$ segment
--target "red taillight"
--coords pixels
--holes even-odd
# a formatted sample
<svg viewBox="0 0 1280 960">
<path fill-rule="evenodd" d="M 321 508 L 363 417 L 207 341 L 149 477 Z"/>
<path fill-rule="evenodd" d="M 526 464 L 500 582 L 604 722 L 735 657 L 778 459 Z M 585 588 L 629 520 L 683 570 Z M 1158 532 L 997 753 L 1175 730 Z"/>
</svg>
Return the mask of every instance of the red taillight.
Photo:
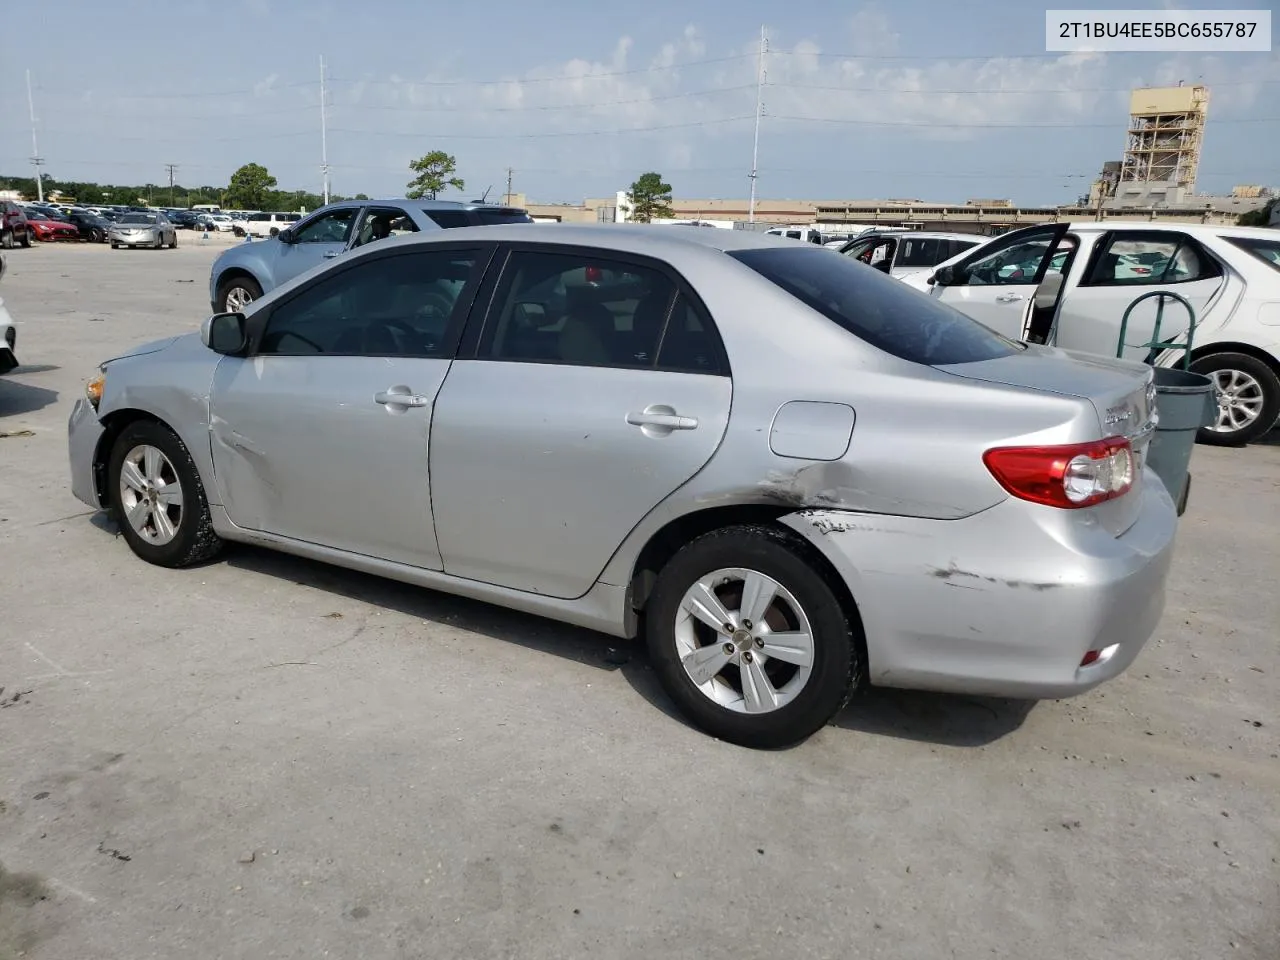
<svg viewBox="0 0 1280 960">
<path fill-rule="evenodd" d="M 1122 437 L 1071 445 L 997 448 L 987 451 L 982 460 L 999 483 L 1013 496 L 1032 502 L 1065 509 L 1077 509 L 1094 505 L 1121 496 L 1131 488 L 1135 477 L 1135 463 L 1130 442 Z"/>
<path fill-rule="evenodd" d="M 1080 667 L 1088 666 L 1098 662 L 1101 656 L 1101 650 L 1091 650 L 1086 652 L 1080 663 Z"/>
<path fill-rule="evenodd" d="M 597 266 L 587 266 L 585 269 L 585 281 L 588 283 L 600 283 L 603 279 L 603 269 Z"/>
</svg>

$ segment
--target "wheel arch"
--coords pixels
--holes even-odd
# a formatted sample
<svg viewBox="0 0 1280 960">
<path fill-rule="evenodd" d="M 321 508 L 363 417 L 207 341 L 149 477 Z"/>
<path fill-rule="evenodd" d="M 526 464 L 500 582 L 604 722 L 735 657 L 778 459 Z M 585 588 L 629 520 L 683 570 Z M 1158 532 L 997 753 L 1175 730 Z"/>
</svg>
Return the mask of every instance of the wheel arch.
<svg viewBox="0 0 1280 960">
<path fill-rule="evenodd" d="M 794 543 L 835 594 L 850 624 L 863 667 L 862 676 L 868 676 L 865 631 L 859 607 L 847 583 L 824 553 L 809 543 L 792 527 L 779 521 L 784 517 L 795 513 L 794 507 L 755 503 L 742 503 L 712 507 L 683 514 L 669 521 L 650 536 L 636 556 L 628 583 L 628 632 L 633 636 L 639 632 L 638 620 L 643 616 L 659 572 L 680 549 L 698 537 L 723 528 L 747 524 L 767 526 L 783 533 Z"/>
<path fill-rule="evenodd" d="M 92 464 L 93 484 L 96 496 L 100 507 L 105 508 L 109 506 L 106 477 L 107 467 L 111 452 L 116 440 L 126 427 L 140 421 L 148 421 L 159 424 L 171 430 L 172 426 L 153 413 L 137 408 L 123 408 L 109 413 L 100 419 L 103 429 L 94 451 Z"/>
<path fill-rule="evenodd" d="M 1235 341 L 1217 341 L 1193 349 L 1189 358 L 1190 364 L 1210 356 L 1222 353 L 1238 353 L 1252 357 L 1264 363 L 1280 378 L 1280 359 L 1265 349 L 1252 344 Z"/>
</svg>

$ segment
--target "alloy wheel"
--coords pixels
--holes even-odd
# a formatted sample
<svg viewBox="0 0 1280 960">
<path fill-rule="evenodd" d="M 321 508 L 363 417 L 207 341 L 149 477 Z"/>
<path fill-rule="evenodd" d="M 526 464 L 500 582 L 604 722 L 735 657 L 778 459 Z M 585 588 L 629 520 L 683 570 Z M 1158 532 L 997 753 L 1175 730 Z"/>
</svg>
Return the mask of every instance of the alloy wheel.
<svg viewBox="0 0 1280 960">
<path fill-rule="evenodd" d="M 254 299 L 248 290 L 240 286 L 233 286 L 227 293 L 225 300 L 226 311 L 234 313 L 243 311 Z"/>
<path fill-rule="evenodd" d="M 1234 433 L 1252 425 L 1262 413 L 1265 401 L 1262 385 L 1252 375 L 1239 370 L 1223 369 L 1211 372 L 1218 409 L 1216 422 L 1206 428 L 1212 432 L 1225 433 Z"/>
<path fill-rule="evenodd" d="M 122 462 L 120 472 L 120 493 L 125 519 L 137 534 L 150 544 L 162 546 L 172 541 L 182 525 L 184 500 L 182 488 L 174 467 L 161 450 L 149 444 L 141 444 L 132 448 Z"/>
<path fill-rule="evenodd" d="M 741 568 L 720 568 L 700 578 L 685 592 L 677 612 L 674 632 L 677 654 L 688 677 L 703 695 L 721 707 L 737 712 L 755 714 L 772 712 L 786 706 L 803 690 L 814 670 L 814 637 L 809 618 L 795 597 L 778 581 L 760 572 Z"/>
</svg>

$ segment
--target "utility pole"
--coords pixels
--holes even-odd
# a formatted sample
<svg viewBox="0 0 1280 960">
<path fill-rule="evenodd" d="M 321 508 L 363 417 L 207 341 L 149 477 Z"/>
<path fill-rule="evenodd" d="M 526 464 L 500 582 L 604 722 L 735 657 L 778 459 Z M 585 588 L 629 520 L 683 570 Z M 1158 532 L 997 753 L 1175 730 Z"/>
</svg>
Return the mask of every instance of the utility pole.
<svg viewBox="0 0 1280 960">
<path fill-rule="evenodd" d="M 35 114 L 30 71 L 29 68 L 26 72 L 26 78 L 33 148 L 32 151 L 31 162 L 35 168 L 35 175 L 38 201 L 42 203 L 44 199 L 41 168 L 44 164 L 44 160 L 39 154 L 37 138 L 36 118 Z"/>
<path fill-rule="evenodd" d="M 169 180 L 170 202 L 171 207 L 175 206 L 174 192 L 175 190 L 175 176 L 177 165 L 172 163 L 165 164 L 168 174 Z"/>
<path fill-rule="evenodd" d="M 504 206 L 510 206 L 512 197 L 512 187 L 513 169 L 509 167 L 507 169 L 507 186 Z"/>
<path fill-rule="evenodd" d="M 760 127 L 761 118 L 763 113 L 763 90 L 766 77 L 765 56 L 767 49 L 767 38 L 765 28 L 762 24 L 758 57 L 758 69 L 757 100 L 754 125 L 753 152 L 752 166 L 750 176 L 750 195 L 748 219 L 753 224 L 755 220 L 755 210 L 757 191 L 758 161 L 758 154 Z"/>
<path fill-rule="evenodd" d="M 322 161 L 321 168 L 323 180 L 323 204 L 328 205 L 330 194 L 330 170 L 327 158 L 327 110 L 325 64 L 323 55 L 320 55 L 320 100 Z"/>
</svg>

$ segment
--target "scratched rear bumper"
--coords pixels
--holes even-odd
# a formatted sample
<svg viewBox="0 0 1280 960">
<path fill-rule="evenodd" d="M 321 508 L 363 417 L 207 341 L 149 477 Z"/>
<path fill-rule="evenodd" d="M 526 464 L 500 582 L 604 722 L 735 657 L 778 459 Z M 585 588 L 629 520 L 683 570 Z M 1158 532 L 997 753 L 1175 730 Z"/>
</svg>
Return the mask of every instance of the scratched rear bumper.
<svg viewBox="0 0 1280 960">
<path fill-rule="evenodd" d="M 1120 537 L 1113 537 L 1082 514 L 1010 500 L 963 520 L 936 521 L 831 511 L 806 511 L 785 520 L 823 551 L 844 577 L 859 606 L 867 639 L 869 679 L 879 685 L 1035 699 L 1066 697 L 1082 693 L 1122 672 L 1131 664 L 1160 622 L 1177 521 L 1174 506 L 1160 481 L 1148 474 L 1142 484 L 1143 503 L 1136 523 Z M 1080 668 L 1085 653 L 1116 646 L 1103 662 Z"/>
<path fill-rule="evenodd" d="M 104 431 L 95 411 L 84 398 L 79 398 L 74 405 L 68 421 L 68 447 L 71 475 L 71 488 L 74 496 L 88 505 L 96 508 L 102 505 L 94 468 L 94 461 L 99 442 Z"/>
</svg>

